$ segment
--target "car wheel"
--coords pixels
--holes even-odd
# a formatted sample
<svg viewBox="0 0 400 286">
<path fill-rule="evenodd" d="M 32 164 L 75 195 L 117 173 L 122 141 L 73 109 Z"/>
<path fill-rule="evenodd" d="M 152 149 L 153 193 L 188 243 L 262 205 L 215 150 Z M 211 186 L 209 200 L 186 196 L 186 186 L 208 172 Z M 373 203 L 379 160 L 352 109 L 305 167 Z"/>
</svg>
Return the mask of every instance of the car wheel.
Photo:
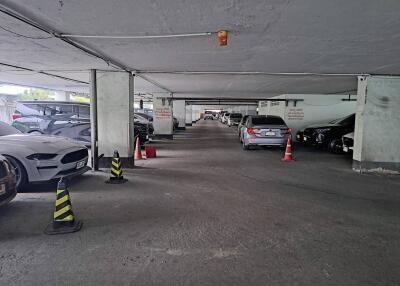
<svg viewBox="0 0 400 286">
<path fill-rule="evenodd" d="M 14 169 L 16 176 L 16 186 L 18 191 L 22 191 L 27 184 L 28 182 L 27 175 L 26 171 L 24 167 L 19 161 L 12 157 L 5 155 L 5 156 L 10 163 Z"/>
<path fill-rule="evenodd" d="M 332 152 L 333 153 L 341 153 L 341 151 L 342 149 L 340 140 L 336 139 L 334 139 L 330 141 L 328 145 L 328 151 Z"/>
<path fill-rule="evenodd" d="M 245 144 L 245 142 L 246 141 L 242 140 L 242 149 L 245 150 L 249 150 L 250 148 L 250 146 Z"/>
<path fill-rule="evenodd" d="M 45 134 L 40 131 L 35 130 L 35 131 L 28 132 L 28 134 L 38 135 L 42 135 Z"/>
</svg>

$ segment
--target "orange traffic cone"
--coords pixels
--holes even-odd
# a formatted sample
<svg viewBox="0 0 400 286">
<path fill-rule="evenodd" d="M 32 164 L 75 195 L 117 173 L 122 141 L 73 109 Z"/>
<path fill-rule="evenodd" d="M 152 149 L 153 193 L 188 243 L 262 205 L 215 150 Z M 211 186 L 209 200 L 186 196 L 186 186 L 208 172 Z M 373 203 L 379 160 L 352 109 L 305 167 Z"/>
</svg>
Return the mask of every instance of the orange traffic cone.
<svg viewBox="0 0 400 286">
<path fill-rule="evenodd" d="M 137 138 L 135 147 L 134 156 L 134 160 L 141 160 L 142 158 L 142 156 L 140 148 L 141 148 L 140 145 L 140 140 L 138 136 Z"/>
<path fill-rule="evenodd" d="M 283 156 L 282 161 L 289 162 L 294 161 L 293 157 L 292 156 L 292 151 L 291 144 L 292 146 L 291 136 L 289 136 L 287 143 L 287 144 L 284 157 Z"/>
<path fill-rule="evenodd" d="M 141 151 L 142 159 L 147 159 L 147 156 L 145 148 L 142 150 Z"/>
</svg>

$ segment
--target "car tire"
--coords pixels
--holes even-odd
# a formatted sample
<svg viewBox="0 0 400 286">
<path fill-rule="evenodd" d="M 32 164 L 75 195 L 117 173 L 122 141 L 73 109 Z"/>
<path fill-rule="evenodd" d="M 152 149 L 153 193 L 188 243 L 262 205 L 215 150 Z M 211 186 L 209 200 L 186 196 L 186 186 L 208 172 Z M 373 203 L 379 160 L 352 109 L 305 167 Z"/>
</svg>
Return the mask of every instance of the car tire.
<svg viewBox="0 0 400 286">
<path fill-rule="evenodd" d="M 242 149 L 245 150 L 250 150 L 250 146 L 245 144 L 245 142 L 246 141 L 242 140 Z"/>
<path fill-rule="evenodd" d="M 22 163 L 20 162 L 16 159 L 10 156 L 4 155 L 10 163 L 14 169 L 16 174 L 17 179 L 17 183 L 16 185 L 17 189 L 19 192 L 23 191 L 26 186 L 28 183 L 28 178 L 26 170 Z"/>
<path fill-rule="evenodd" d="M 38 130 L 36 130 L 28 132 L 28 134 L 37 135 L 43 135 L 44 133 Z"/>
<path fill-rule="evenodd" d="M 340 144 L 340 140 L 336 139 L 334 139 L 330 141 L 328 145 L 328 151 L 332 153 L 333 153 L 337 154 L 342 152 L 339 150 L 343 150 L 338 146 L 342 145 Z"/>
</svg>

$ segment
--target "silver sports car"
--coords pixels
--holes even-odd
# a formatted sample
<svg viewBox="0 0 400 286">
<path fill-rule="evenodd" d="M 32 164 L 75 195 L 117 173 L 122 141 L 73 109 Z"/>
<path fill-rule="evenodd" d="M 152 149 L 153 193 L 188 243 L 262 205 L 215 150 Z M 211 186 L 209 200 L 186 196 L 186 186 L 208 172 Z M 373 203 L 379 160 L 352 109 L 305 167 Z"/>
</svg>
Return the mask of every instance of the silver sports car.
<svg viewBox="0 0 400 286">
<path fill-rule="evenodd" d="M 47 181 L 64 177 L 68 177 L 82 174 L 88 170 L 87 164 L 88 158 L 88 150 L 85 146 L 78 144 L 71 139 L 57 136 L 36 135 L 24 134 L 15 128 L 3 122 L 0 122 L 0 154 L 7 158 L 15 170 L 17 181 L 17 188 L 22 189 L 27 183 L 35 183 Z"/>
</svg>

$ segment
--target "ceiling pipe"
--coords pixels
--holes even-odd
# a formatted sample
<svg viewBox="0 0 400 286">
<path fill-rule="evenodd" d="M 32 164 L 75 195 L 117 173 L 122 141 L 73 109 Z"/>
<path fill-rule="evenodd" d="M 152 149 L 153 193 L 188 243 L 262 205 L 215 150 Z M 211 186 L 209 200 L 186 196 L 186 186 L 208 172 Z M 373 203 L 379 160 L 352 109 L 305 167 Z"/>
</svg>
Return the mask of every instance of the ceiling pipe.
<svg viewBox="0 0 400 286">
<path fill-rule="evenodd" d="M 270 72 L 248 71 L 150 71 L 152 70 L 145 71 L 143 70 L 138 73 L 153 74 L 167 74 L 190 75 L 255 75 L 278 76 L 367 76 L 370 74 L 358 73 L 324 73 L 302 72 Z"/>
<path fill-rule="evenodd" d="M 28 71 L 49 76 L 56 78 L 63 79 L 61 80 L 69 81 L 82 84 L 88 84 L 90 83 L 74 79 L 69 78 L 62 76 L 49 73 L 48 72 L 38 71 L 28 68 L 8 64 L 4 63 L 0 63 L 0 65 L 14 68 L 25 71 Z"/>
<path fill-rule="evenodd" d="M 68 34 L 63 34 L 59 35 L 62 37 L 77 38 L 85 38 L 106 39 L 148 39 L 169 38 L 176 38 L 191 37 L 195 37 L 210 36 L 216 33 L 214 32 L 204 32 L 202 33 L 193 33 L 181 34 L 159 35 L 142 35 L 138 36 L 126 35 L 117 35 L 119 36 L 111 35 L 90 35 Z"/>
</svg>

